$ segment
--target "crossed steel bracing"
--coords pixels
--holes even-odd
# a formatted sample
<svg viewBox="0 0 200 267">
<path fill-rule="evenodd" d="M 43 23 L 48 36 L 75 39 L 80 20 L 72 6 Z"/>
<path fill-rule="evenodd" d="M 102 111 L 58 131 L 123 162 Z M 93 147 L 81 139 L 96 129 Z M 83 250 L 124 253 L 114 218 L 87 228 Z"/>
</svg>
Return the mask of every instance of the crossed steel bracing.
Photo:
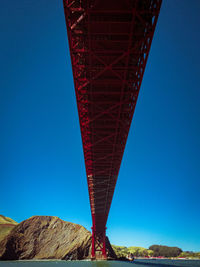
<svg viewBox="0 0 200 267">
<path fill-rule="evenodd" d="M 143 76 L 158 16 L 162 0 L 64 0 L 64 6 L 74 80 L 83 146 L 90 201 L 93 224 L 92 257 L 95 258 L 96 251 L 100 250 L 102 257 L 106 258 L 105 235 L 106 223 L 118 175 L 122 158 L 137 99 Z"/>
</svg>

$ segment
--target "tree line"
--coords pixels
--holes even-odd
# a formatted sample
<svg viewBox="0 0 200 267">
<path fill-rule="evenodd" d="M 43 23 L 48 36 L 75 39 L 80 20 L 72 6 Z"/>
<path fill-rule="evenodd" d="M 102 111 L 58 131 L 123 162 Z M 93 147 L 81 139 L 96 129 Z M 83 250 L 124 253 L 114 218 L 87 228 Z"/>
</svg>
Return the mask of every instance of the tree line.
<svg viewBox="0 0 200 267">
<path fill-rule="evenodd" d="M 177 257 L 182 253 L 182 249 L 181 249 L 177 247 L 171 247 L 159 245 L 153 245 L 148 248 L 153 251 L 153 256 L 158 257 L 160 256 L 165 257 Z"/>
<path fill-rule="evenodd" d="M 176 247 L 172 247 L 160 245 L 153 245 L 149 247 L 149 249 L 144 248 L 140 247 L 129 247 L 112 245 L 113 248 L 118 258 L 127 257 L 128 255 L 132 255 L 135 257 L 174 257 L 193 258 L 200 258 L 200 252 L 196 252 L 196 253 L 189 251 L 183 252 L 181 248 Z"/>
</svg>

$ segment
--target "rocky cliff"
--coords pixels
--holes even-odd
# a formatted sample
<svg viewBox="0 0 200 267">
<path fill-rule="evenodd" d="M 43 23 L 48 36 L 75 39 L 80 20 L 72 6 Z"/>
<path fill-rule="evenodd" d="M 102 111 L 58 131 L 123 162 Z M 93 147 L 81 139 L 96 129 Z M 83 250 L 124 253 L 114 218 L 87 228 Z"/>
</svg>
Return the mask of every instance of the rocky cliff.
<svg viewBox="0 0 200 267">
<path fill-rule="evenodd" d="M 17 224 L 17 222 L 16 222 L 10 218 L 8 217 L 6 217 L 2 215 L 0 215 L 0 242 L 4 239 Z"/>
<path fill-rule="evenodd" d="M 74 260 L 87 258 L 90 254 L 91 248 L 91 233 L 82 226 L 74 223 L 66 222 L 62 220 L 57 217 L 45 216 L 34 216 L 22 222 L 15 227 L 0 243 L 0 259 L 3 260 L 32 259 L 61 259 L 65 260 L 70 259 Z M 115 254 L 110 245 L 109 241 L 107 239 L 107 247 L 109 252 L 109 256 L 115 257 Z"/>
</svg>

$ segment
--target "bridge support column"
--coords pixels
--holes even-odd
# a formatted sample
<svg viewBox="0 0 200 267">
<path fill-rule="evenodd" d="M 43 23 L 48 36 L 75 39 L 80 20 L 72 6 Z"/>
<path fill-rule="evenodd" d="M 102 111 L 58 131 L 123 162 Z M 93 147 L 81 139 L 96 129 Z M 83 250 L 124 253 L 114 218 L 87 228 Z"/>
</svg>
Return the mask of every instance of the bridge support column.
<svg viewBox="0 0 200 267">
<path fill-rule="evenodd" d="M 106 233 L 105 235 L 106 230 L 105 227 L 103 231 L 97 231 L 93 225 L 92 230 L 92 247 L 91 256 L 91 260 L 107 260 L 106 245 Z"/>
</svg>

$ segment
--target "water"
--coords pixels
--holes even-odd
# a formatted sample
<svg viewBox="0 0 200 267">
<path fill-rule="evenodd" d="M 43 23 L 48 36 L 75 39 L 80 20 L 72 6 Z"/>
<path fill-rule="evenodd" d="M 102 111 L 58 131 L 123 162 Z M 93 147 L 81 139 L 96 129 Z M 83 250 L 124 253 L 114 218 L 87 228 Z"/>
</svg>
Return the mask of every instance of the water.
<svg viewBox="0 0 200 267">
<path fill-rule="evenodd" d="M 149 267 L 174 267 L 172 266 L 181 267 L 200 267 L 200 260 L 167 260 L 163 259 L 161 260 L 157 259 L 155 260 L 151 259 L 153 260 L 135 260 L 134 262 L 130 262 L 108 261 L 100 261 L 96 262 L 84 261 L 71 261 L 73 262 L 67 261 L 0 261 L 0 267 Z"/>
</svg>

